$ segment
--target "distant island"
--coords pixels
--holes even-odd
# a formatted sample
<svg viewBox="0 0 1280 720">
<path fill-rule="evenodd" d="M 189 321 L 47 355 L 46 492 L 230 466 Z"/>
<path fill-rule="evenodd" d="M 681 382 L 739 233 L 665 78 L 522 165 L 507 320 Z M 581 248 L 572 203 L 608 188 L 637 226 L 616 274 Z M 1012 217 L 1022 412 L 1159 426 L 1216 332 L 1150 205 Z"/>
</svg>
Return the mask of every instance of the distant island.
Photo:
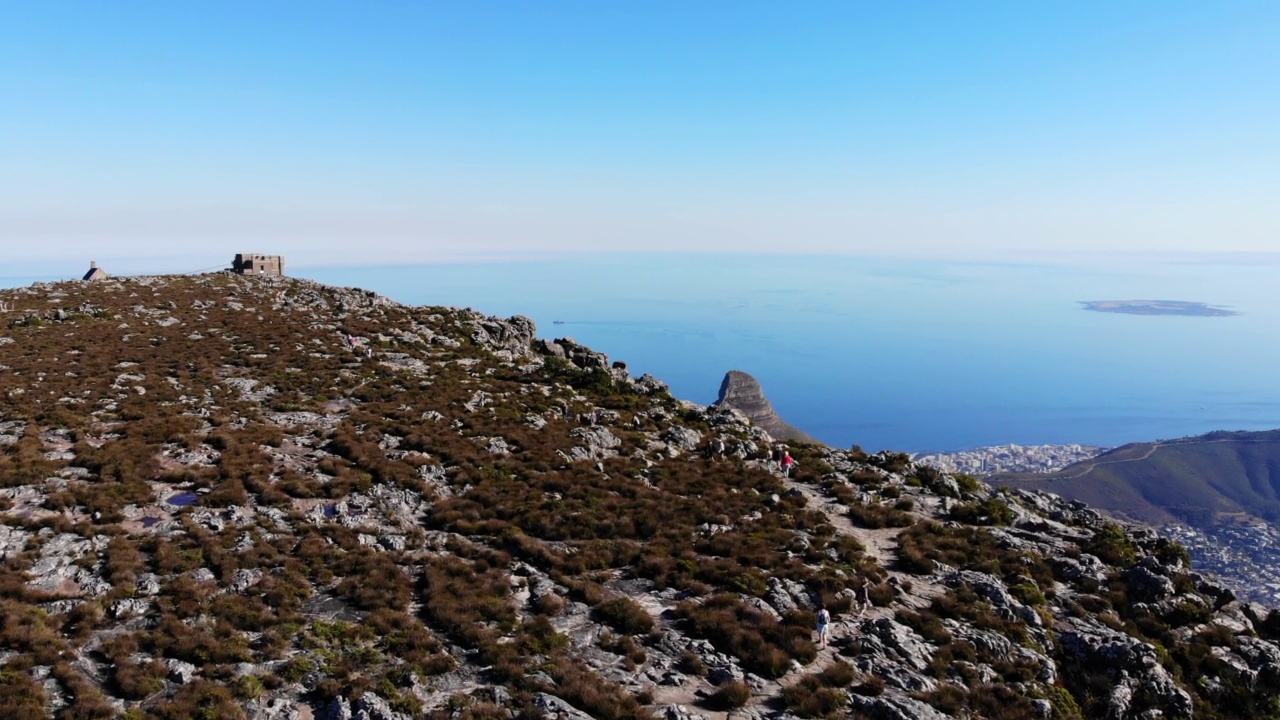
<svg viewBox="0 0 1280 720">
<path fill-rule="evenodd" d="M 1104 301 L 1082 301 L 1083 308 L 1090 311 L 1143 315 L 1221 317 L 1241 314 L 1221 306 L 1215 306 L 1197 302 L 1165 300 L 1108 300 Z"/>
</svg>

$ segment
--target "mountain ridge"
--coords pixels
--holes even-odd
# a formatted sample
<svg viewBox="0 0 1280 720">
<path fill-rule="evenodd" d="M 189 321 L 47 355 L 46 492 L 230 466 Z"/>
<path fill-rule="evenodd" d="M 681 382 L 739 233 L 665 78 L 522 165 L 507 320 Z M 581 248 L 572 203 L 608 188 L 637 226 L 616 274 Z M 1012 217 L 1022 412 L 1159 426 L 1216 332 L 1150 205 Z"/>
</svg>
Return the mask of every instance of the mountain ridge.
<svg viewBox="0 0 1280 720">
<path fill-rule="evenodd" d="M 767 461 L 774 438 L 733 410 L 679 401 L 654 377 L 632 378 L 606 355 L 566 339 L 540 339 L 532 322 L 451 308 L 403 306 L 371 293 L 296 280 L 216 274 L 45 284 L 0 292 L 0 703 L 6 717 L 287 718 L 669 718 L 857 717 L 942 720 L 954 717 L 1249 717 L 1278 710 L 1280 614 L 1236 599 L 1213 579 L 1190 571 L 1182 548 L 1146 530 L 1128 532 L 1085 506 L 1040 492 L 1004 491 L 913 463 L 909 456 L 793 444 L 798 470 L 784 478 Z M 832 644 L 818 645 L 812 625 L 821 604 L 836 618 Z"/>
<path fill-rule="evenodd" d="M 1244 513 L 1274 522 L 1280 519 L 1280 431 L 1221 431 L 1172 440 L 1128 444 L 1048 474 L 1001 473 L 988 478 L 995 484 L 1017 483 L 1024 487 L 1048 488 L 1072 498 L 1147 523 L 1185 522 L 1198 527 L 1212 524 L 1218 515 Z"/>
</svg>

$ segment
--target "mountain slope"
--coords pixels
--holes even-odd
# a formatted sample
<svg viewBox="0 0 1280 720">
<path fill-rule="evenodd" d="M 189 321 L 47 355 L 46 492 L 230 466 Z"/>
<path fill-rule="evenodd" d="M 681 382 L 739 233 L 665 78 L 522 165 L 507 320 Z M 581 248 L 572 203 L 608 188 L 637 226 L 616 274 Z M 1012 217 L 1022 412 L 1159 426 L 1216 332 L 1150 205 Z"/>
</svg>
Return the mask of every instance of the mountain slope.
<svg viewBox="0 0 1280 720">
<path fill-rule="evenodd" d="M 1280 521 L 1280 430 L 1261 432 L 1221 432 L 1171 441 L 1127 445 L 1090 460 L 1047 474 L 1001 474 L 989 479 L 997 484 L 1048 490 L 1139 521 L 1158 524 L 1181 521 L 1197 527 L 1211 526 L 1223 515 L 1246 514 L 1273 522 Z"/>
<path fill-rule="evenodd" d="M 655 378 L 630 378 L 602 354 L 568 341 L 538 340 L 532 322 L 447 308 L 402 306 L 370 293 L 295 280 L 215 275 L 39 285 L 0 294 L 0 717 L 262 718 L 697 718 L 739 707 L 743 717 L 849 715 L 875 718 L 1022 717 L 1257 717 L 1277 713 L 1280 615 L 1236 601 L 1221 586 L 1189 570 L 1182 549 L 1147 532 L 1128 533 L 1089 510 L 1042 493 L 1004 492 L 913 464 L 906 455 L 796 446 L 799 472 L 783 479 L 764 460 L 773 438 L 732 411 L 677 401 Z M 818 645 L 812 629 L 819 603 L 837 620 L 832 645 Z M 711 438 L 725 441 L 725 456 L 706 457 Z"/>
</svg>

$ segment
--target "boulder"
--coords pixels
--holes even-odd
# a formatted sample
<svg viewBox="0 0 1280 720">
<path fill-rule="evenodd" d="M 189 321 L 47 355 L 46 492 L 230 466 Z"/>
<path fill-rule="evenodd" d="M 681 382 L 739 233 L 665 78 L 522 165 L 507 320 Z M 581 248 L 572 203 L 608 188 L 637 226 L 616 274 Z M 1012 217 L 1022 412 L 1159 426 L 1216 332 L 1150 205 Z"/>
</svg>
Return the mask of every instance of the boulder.
<svg viewBox="0 0 1280 720">
<path fill-rule="evenodd" d="M 872 720 L 952 720 L 951 716 L 941 712 L 929 705 L 913 698 L 893 695 L 882 695 L 873 697 L 851 694 L 849 708 L 854 712 L 855 716 L 868 718 Z"/>
<path fill-rule="evenodd" d="M 572 461 L 586 460 L 596 460 L 618 456 L 617 448 L 621 446 L 621 441 L 606 427 L 597 425 L 573 428 L 569 436 L 578 440 L 583 444 L 572 447 L 567 454 Z"/>
<path fill-rule="evenodd" d="M 690 452 L 697 449 L 702 439 L 701 433 L 696 430 L 680 426 L 672 426 L 660 435 L 660 439 L 666 442 L 670 454 L 677 455 L 683 452 Z"/>
<path fill-rule="evenodd" d="M 548 720 L 594 720 L 591 715 L 575 708 L 566 701 L 562 699 L 546 693 L 535 693 L 532 704 L 542 713 L 542 717 Z"/>
<path fill-rule="evenodd" d="M 1140 564 L 1136 565 L 1125 572 L 1123 577 L 1126 582 L 1130 596 L 1141 602 L 1156 602 L 1172 596 L 1176 591 L 1172 580 L 1164 575 L 1159 574 L 1150 568 Z"/>
</svg>

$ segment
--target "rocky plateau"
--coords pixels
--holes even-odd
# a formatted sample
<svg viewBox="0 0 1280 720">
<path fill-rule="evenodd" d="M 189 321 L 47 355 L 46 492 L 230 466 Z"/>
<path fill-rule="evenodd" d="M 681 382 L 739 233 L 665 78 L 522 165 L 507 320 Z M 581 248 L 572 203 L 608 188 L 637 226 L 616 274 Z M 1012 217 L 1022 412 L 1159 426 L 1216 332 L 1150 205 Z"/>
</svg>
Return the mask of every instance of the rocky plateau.
<svg viewBox="0 0 1280 720">
<path fill-rule="evenodd" d="M 398 720 L 410 718 L 869 718 L 874 719 L 1275 717 L 1280 711 L 1280 614 L 1239 600 L 1212 578 L 1191 571 L 1185 549 L 1148 531 L 1123 527 L 1082 504 L 1041 492 L 995 489 L 888 452 L 841 451 L 790 438 L 799 470 L 784 478 L 770 460 L 776 437 L 728 399 L 709 408 L 675 399 L 655 377 L 631 378 L 625 365 L 569 339 L 540 339 L 532 322 L 451 308 L 403 306 L 372 293 L 300 280 L 216 274 L 32 285 L 0 292 L 0 718 L 252 718 L 256 720 Z M 813 627 L 823 604 L 835 616 L 830 643 L 820 644 Z"/>
</svg>

